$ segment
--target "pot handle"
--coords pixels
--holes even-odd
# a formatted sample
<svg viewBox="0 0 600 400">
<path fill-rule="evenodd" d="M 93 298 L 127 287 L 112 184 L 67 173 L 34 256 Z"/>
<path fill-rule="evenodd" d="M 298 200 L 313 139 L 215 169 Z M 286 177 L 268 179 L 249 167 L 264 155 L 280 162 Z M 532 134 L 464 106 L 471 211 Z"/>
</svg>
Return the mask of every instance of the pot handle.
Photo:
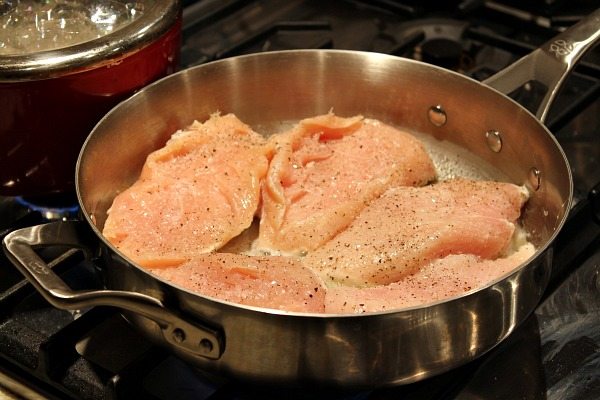
<svg viewBox="0 0 600 400">
<path fill-rule="evenodd" d="M 579 22 L 546 43 L 528 55 L 520 59 L 494 75 L 483 81 L 483 83 L 507 95 L 529 81 L 537 81 L 545 86 L 547 92 L 535 112 L 536 117 L 543 123 L 554 100 L 566 77 L 584 53 L 592 47 L 600 37 L 600 9 L 597 9 Z"/>
<path fill-rule="evenodd" d="M 158 324 L 166 341 L 188 353 L 211 359 L 218 359 L 222 354 L 224 347 L 224 339 L 222 333 L 199 322 L 186 320 L 167 310 L 159 299 L 135 292 L 112 290 L 95 290 L 73 291 L 34 250 L 52 246 L 67 246 L 73 251 L 80 249 L 88 253 L 94 242 L 89 227 L 78 221 L 63 221 L 19 229 L 7 235 L 3 242 L 5 252 L 10 260 L 26 277 L 49 303 L 60 309 L 73 310 L 94 306 L 115 306 L 149 318 Z"/>
</svg>

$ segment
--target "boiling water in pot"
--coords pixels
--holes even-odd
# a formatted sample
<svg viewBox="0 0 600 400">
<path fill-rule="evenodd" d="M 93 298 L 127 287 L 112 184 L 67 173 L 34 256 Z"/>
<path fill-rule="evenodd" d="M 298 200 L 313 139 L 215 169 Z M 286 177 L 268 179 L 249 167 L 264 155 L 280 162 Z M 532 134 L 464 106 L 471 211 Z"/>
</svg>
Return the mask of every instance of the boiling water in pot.
<svg viewBox="0 0 600 400">
<path fill-rule="evenodd" d="M 143 12 L 143 4 L 139 2 L 133 2 L 106 0 L 94 0 L 81 2 L 64 0 L 39 1 L 35 0 L 5 0 L 0 3 L 0 55 L 8 55 L 27 54 L 41 51 L 57 49 L 89 41 L 111 33 L 121 28 L 139 17 Z"/>
</svg>

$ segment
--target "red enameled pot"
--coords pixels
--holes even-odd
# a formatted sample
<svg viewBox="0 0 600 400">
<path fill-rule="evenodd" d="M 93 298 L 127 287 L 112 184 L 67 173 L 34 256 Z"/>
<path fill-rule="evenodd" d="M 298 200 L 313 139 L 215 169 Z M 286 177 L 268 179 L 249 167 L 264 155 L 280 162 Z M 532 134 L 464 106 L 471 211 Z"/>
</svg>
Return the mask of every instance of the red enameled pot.
<svg viewBox="0 0 600 400">
<path fill-rule="evenodd" d="M 0 196 L 45 196 L 62 192 L 74 192 L 74 170 L 79 151 L 86 137 L 100 118 L 114 106 L 140 88 L 155 80 L 175 71 L 179 60 L 181 29 L 181 6 L 178 0 L 145 0 L 134 4 L 141 8 L 138 17 L 126 25 L 106 35 L 81 43 L 57 49 L 10 54 L 0 54 Z"/>
</svg>

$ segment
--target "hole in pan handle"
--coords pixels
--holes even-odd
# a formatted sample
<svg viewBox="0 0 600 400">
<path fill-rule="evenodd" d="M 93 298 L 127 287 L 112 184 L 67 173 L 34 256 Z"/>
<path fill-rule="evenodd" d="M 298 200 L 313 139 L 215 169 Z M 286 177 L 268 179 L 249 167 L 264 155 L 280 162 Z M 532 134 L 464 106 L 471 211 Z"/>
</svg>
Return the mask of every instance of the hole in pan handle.
<svg viewBox="0 0 600 400">
<path fill-rule="evenodd" d="M 172 345 L 192 354 L 211 359 L 218 359 L 222 354 L 224 347 L 224 339 L 221 331 L 205 326 L 202 323 L 187 321 L 165 308 L 160 300 L 141 293 L 113 290 L 90 290 L 76 291 L 71 289 L 48 265 L 36 252 L 37 249 L 53 246 L 63 246 L 81 249 L 88 252 L 90 247 L 87 243 L 92 243 L 91 232 L 81 221 L 61 221 L 20 229 L 8 234 L 3 241 L 4 249 L 7 256 L 49 303 L 60 309 L 75 310 L 93 306 L 113 306 L 139 314 L 152 320 L 158 324 L 166 341 Z"/>
<path fill-rule="evenodd" d="M 572 69 L 583 55 L 595 44 L 600 37 L 600 8 L 599 8 L 568 29 L 547 42 L 539 48 L 485 80 L 483 83 L 507 95 L 527 82 L 534 81 L 542 83 L 547 90 L 535 113 L 536 117 L 543 123 L 546 119 L 549 110 L 562 84 Z"/>
</svg>

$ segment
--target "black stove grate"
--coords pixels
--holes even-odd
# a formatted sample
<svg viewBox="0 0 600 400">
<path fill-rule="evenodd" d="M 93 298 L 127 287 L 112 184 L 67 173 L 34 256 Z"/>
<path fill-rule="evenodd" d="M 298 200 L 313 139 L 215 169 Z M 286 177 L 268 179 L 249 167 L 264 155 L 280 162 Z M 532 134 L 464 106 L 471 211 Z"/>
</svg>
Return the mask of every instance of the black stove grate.
<svg viewBox="0 0 600 400">
<path fill-rule="evenodd" d="M 425 381 L 403 387 L 350 392 L 253 387 L 207 377 L 143 338 L 115 309 L 98 307 L 74 313 L 53 309 L 19 274 L 0 253 L 0 385 L 26 396 L 26 390 L 33 390 L 45 398 L 102 399 L 262 399 L 266 398 L 393 399 L 509 398 L 600 398 L 600 379 L 595 371 L 600 360 L 600 232 L 600 148 L 596 130 L 600 123 L 600 55 L 596 52 L 588 56 L 567 83 L 549 117 L 548 124 L 564 148 L 575 172 L 576 202 L 568 222 L 554 246 L 555 269 L 549 290 L 535 313 L 500 346 L 472 363 Z M 578 2 L 545 1 L 526 9 L 519 9 L 519 2 L 423 2 L 385 0 L 321 2 L 316 0 L 279 2 L 272 0 L 190 0 L 184 2 L 182 67 L 188 67 L 230 56 L 261 51 L 308 48 L 330 48 L 375 51 L 436 62 L 482 81 L 532 49 L 587 12 Z M 100 287 L 95 264 L 84 259 L 78 251 L 62 254 L 54 248 L 43 255 L 50 260 L 59 257 L 53 268 L 75 288 Z M 44 213 L 24 208 L 9 199 L 0 199 L 0 238 L 15 229 L 44 222 Z M 514 94 L 520 100 L 530 95 L 527 88 Z"/>
</svg>

